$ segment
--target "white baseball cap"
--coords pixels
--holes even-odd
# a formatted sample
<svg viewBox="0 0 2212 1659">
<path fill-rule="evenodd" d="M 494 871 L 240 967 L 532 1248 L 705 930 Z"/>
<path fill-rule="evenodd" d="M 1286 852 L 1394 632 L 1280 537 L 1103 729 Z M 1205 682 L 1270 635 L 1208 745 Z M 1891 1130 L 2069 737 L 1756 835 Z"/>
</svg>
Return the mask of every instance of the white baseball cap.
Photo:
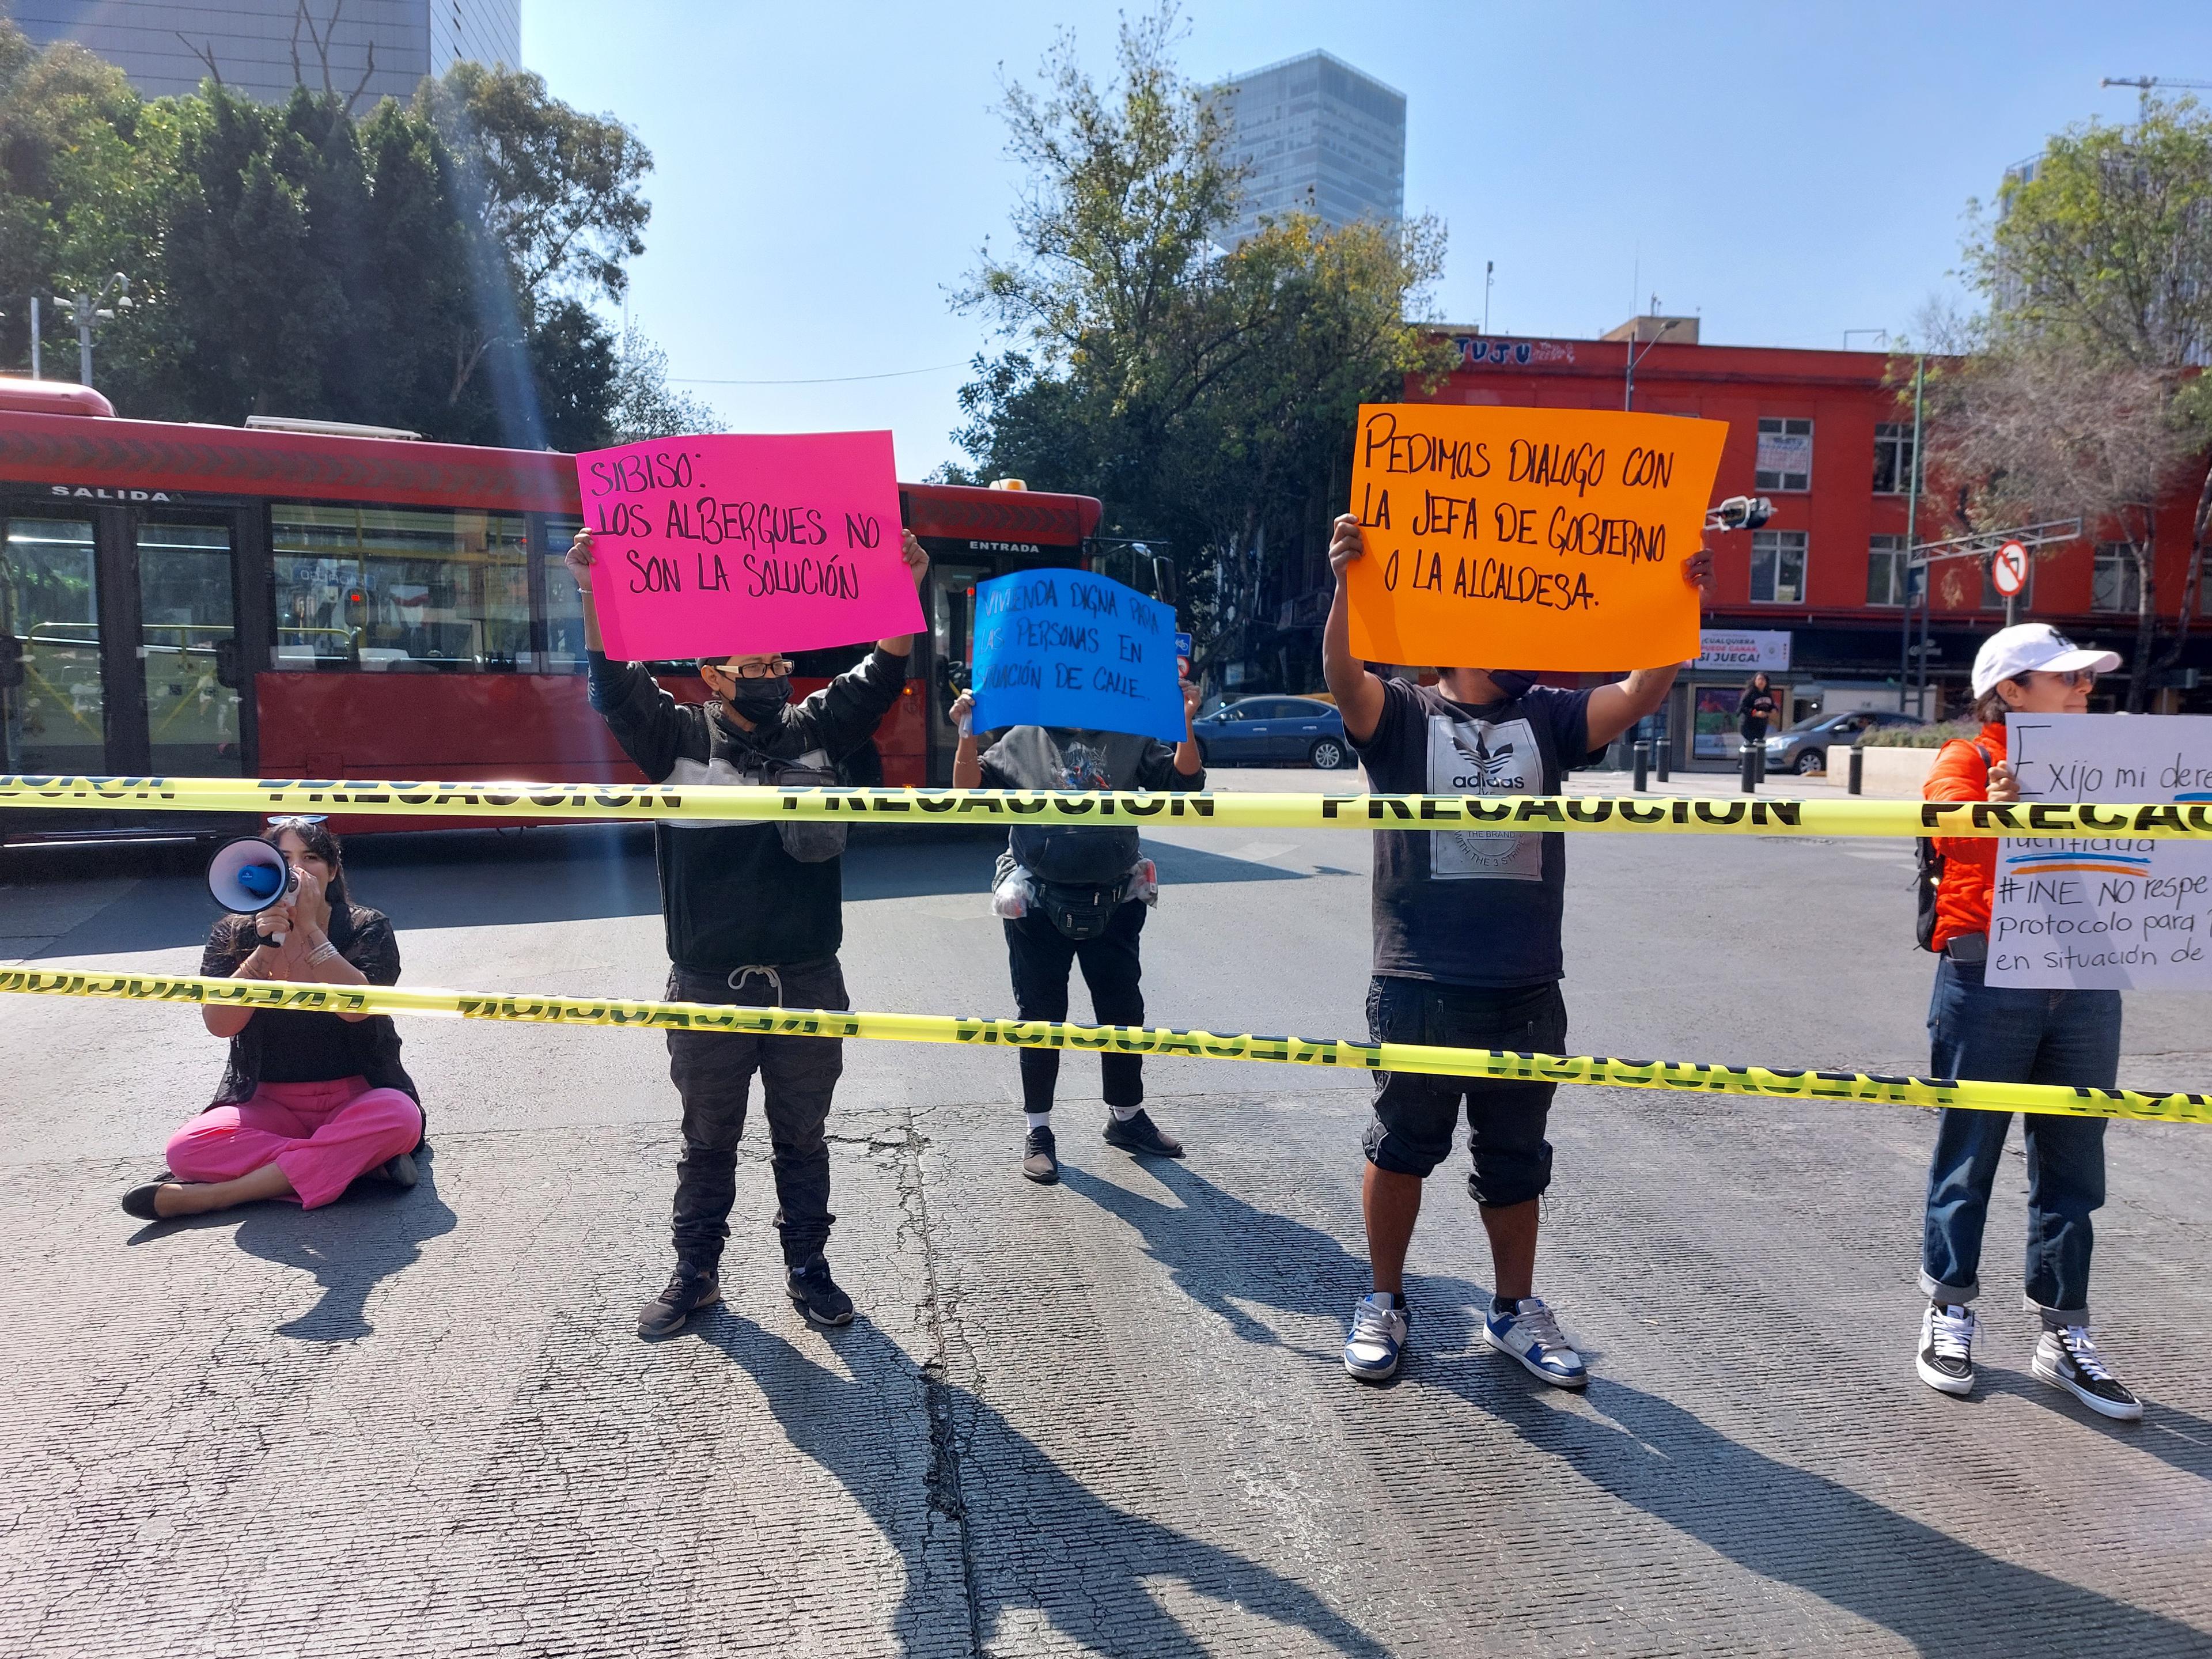
<svg viewBox="0 0 2212 1659">
<path fill-rule="evenodd" d="M 1986 641 L 1977 653 L 1971 683 L 1976 697 L 1985 695 L 2001 682 L 2032 672 L 2062 672 L 2083 669 L 2103 674 L 2118 669 L 2121 659 L 2117 653 L 2080 648 L 2049 624 L 2023 623 L 2001 629 Z"/>
</svg>

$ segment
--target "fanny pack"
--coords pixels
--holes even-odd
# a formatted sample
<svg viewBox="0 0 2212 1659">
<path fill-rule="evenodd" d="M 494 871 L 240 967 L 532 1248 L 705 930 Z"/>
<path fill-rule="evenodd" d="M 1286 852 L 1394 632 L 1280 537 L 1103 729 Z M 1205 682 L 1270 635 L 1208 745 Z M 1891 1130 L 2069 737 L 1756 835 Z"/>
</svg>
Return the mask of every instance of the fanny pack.
<svg viewBox="0 0 2212 1659">
<path fill-rule="evenodd" d="M 1122 902 L 1127 884 L 1123 882 L 1104 886 L 1065 884 L 1033 879 L 1037 905 L 1056 930 L 1073 941 L 1082 942 L 1102 937 L 1107 931 L 1114 914 Z"/>
</svg>

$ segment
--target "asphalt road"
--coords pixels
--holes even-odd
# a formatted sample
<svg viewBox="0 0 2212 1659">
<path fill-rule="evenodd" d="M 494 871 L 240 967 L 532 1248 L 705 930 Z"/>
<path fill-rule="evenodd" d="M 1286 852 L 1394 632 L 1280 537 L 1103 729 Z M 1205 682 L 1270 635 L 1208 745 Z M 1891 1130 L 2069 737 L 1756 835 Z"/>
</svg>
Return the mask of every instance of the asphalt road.
<svg viewBox="0 0 2212 1659">
<path fill-rule="evenodd" d="M 404 1031 L 434 1136 L 421 1187 L 142 1229 L 115 1202 L 215 1084 L 221 1051 L 187 1009 L 0 999 L 0 1124 L 18 1152 L 0 1200 L 9 1380 L 0 1425 L 0 1654 L 1931 1654 L 2212 1651 L 2212 1294 L 2200 1262 L 2212 1206 L 2212 1133 L 2117 1124 L 2094 1294 L 2106 1350 L 2149 1403 L 2142 1425 L 2106 1425 L 2027 1375 L 2033 1324 L 2005 1291 L 2020 1243 L 2024 1174 L 2016 1132 L 1990 1221 L 1981 1392 L 1957 1402 L 1913 1376 L 1918 1195 L 1933 1121 L 1917 1110 L 1562 1091 L 1539 1281 L 1593 1356 L 1587 1396 L 1553 1393 L 1486 1352 L 1476 1331 L 1488 1260 L 1457 1170 L 1439 1171 L 1413 1251 L 1414 1346 L 1395 1386 L 1354 1385 L 1336 1357 L 1364 1264 L 1356 1196 L 1366 1084 L 1322 1070 L 1216 1061 L 1153 1061 L 1152 1109 L 1191 1147 L 1183 1164 L 1140 1164 L 1100 1144 L 1096 1066 L 1070 1056 L 1062 1073 L 1062 1186 L 1024 1182 L 1014 1060 L 948 1048 L 850 1042 L 834 1127 L 837 1268 L 863 1316 L 842 1333 L 807 1328 L 781 1295 L 763 1145 L 747 1142 L 721 1310 L 668 1344 L 640 1345 L 631 1321 L 665 1275 L 675 1110 L 659 1039 L 644 1033 L 410 1022 Z M 1911 948 L 1910 852 L 1900 844 L 1589 836 L 1570 845 L 1567 994 L 1577 1051 L 1802 1066 L 1923 1069 L 1929 959 Z M 359 840 L 355 889 L 396 918 L 410 984 L 646 996 L 665 974 L 649 850 L 641 830 L 582 829 Z M 1167 889 L 1145 936 L 1149 1017 L 1209 1029 L 1363 1036 L 1369 847 L 1359 832 L 1165 830 L 1152 844 Z M 845 964 L 860 1008 L 1011 1013 L 982 837 L 872 841 L 848 857 Z M 112 850 L 19 857 L 0 896 L 0 961 L 189 968 L 212 913 L 186 859 Z M 2124 1081 L 2212 1086 L 2212 996 L 2131 997 Z M 1316 774 L 1233 772 L 1217 787 L 1317 787 Z"/>
</svg>

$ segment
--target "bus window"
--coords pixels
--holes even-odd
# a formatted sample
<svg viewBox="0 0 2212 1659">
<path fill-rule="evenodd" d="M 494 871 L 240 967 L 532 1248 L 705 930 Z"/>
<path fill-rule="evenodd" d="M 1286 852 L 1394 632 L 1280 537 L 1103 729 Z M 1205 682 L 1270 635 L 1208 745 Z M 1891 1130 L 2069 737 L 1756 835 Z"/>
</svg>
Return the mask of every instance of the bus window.
<svg viewBox="0 0 2212 1659">
<path fill-rule="evenodd" d="M 366 507 L 277 502 L 270 507 L 276 595 L 274 666 L 279 669 L 356 668 L 365 670 L 473 672 L 512 671 L 530 647 L 526 521 L 524 517 L 464 510 Z"/>
<path fill-rule="evenodd" d="M 581 591 L 563 559 L 581 524 L 580 520 L 550 517 L 544 520 L 544 583 L 547 615 L 546 655 L 540 667 L 550 672 L 582 672 L 586 661 Z"/>
<path fill-rule="evenodd" d="M 9 772 L 97 774 L 106 772 L 106 716 L 98 625 L 98 592 L 93 526 L 79 520 L 9 519 L 0 562 L 0 624 L 11 636 L 13 665 L 0 679 L 0 737 Z"/>
</svg>

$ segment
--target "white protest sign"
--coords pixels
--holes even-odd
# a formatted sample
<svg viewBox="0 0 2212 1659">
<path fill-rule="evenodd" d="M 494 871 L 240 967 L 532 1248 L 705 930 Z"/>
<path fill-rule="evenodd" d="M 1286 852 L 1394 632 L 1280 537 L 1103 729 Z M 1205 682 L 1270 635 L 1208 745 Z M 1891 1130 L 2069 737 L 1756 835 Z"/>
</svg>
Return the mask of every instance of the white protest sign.
<svg viewBox="0 0 2212 1659">
<path fill-rule="evenodd" d="M 2032 988 L 2212 989 L 2212 847 L 2118 834 L 2112 837 L 2008 839 L 1999 842 L 1986 982 Z M 2014 715 L 2008 717 L 2008 751 L 2019 778 L 2021 801 L 2148 804 L 2212 801 L 2212 716 Z"/>
</svg>

